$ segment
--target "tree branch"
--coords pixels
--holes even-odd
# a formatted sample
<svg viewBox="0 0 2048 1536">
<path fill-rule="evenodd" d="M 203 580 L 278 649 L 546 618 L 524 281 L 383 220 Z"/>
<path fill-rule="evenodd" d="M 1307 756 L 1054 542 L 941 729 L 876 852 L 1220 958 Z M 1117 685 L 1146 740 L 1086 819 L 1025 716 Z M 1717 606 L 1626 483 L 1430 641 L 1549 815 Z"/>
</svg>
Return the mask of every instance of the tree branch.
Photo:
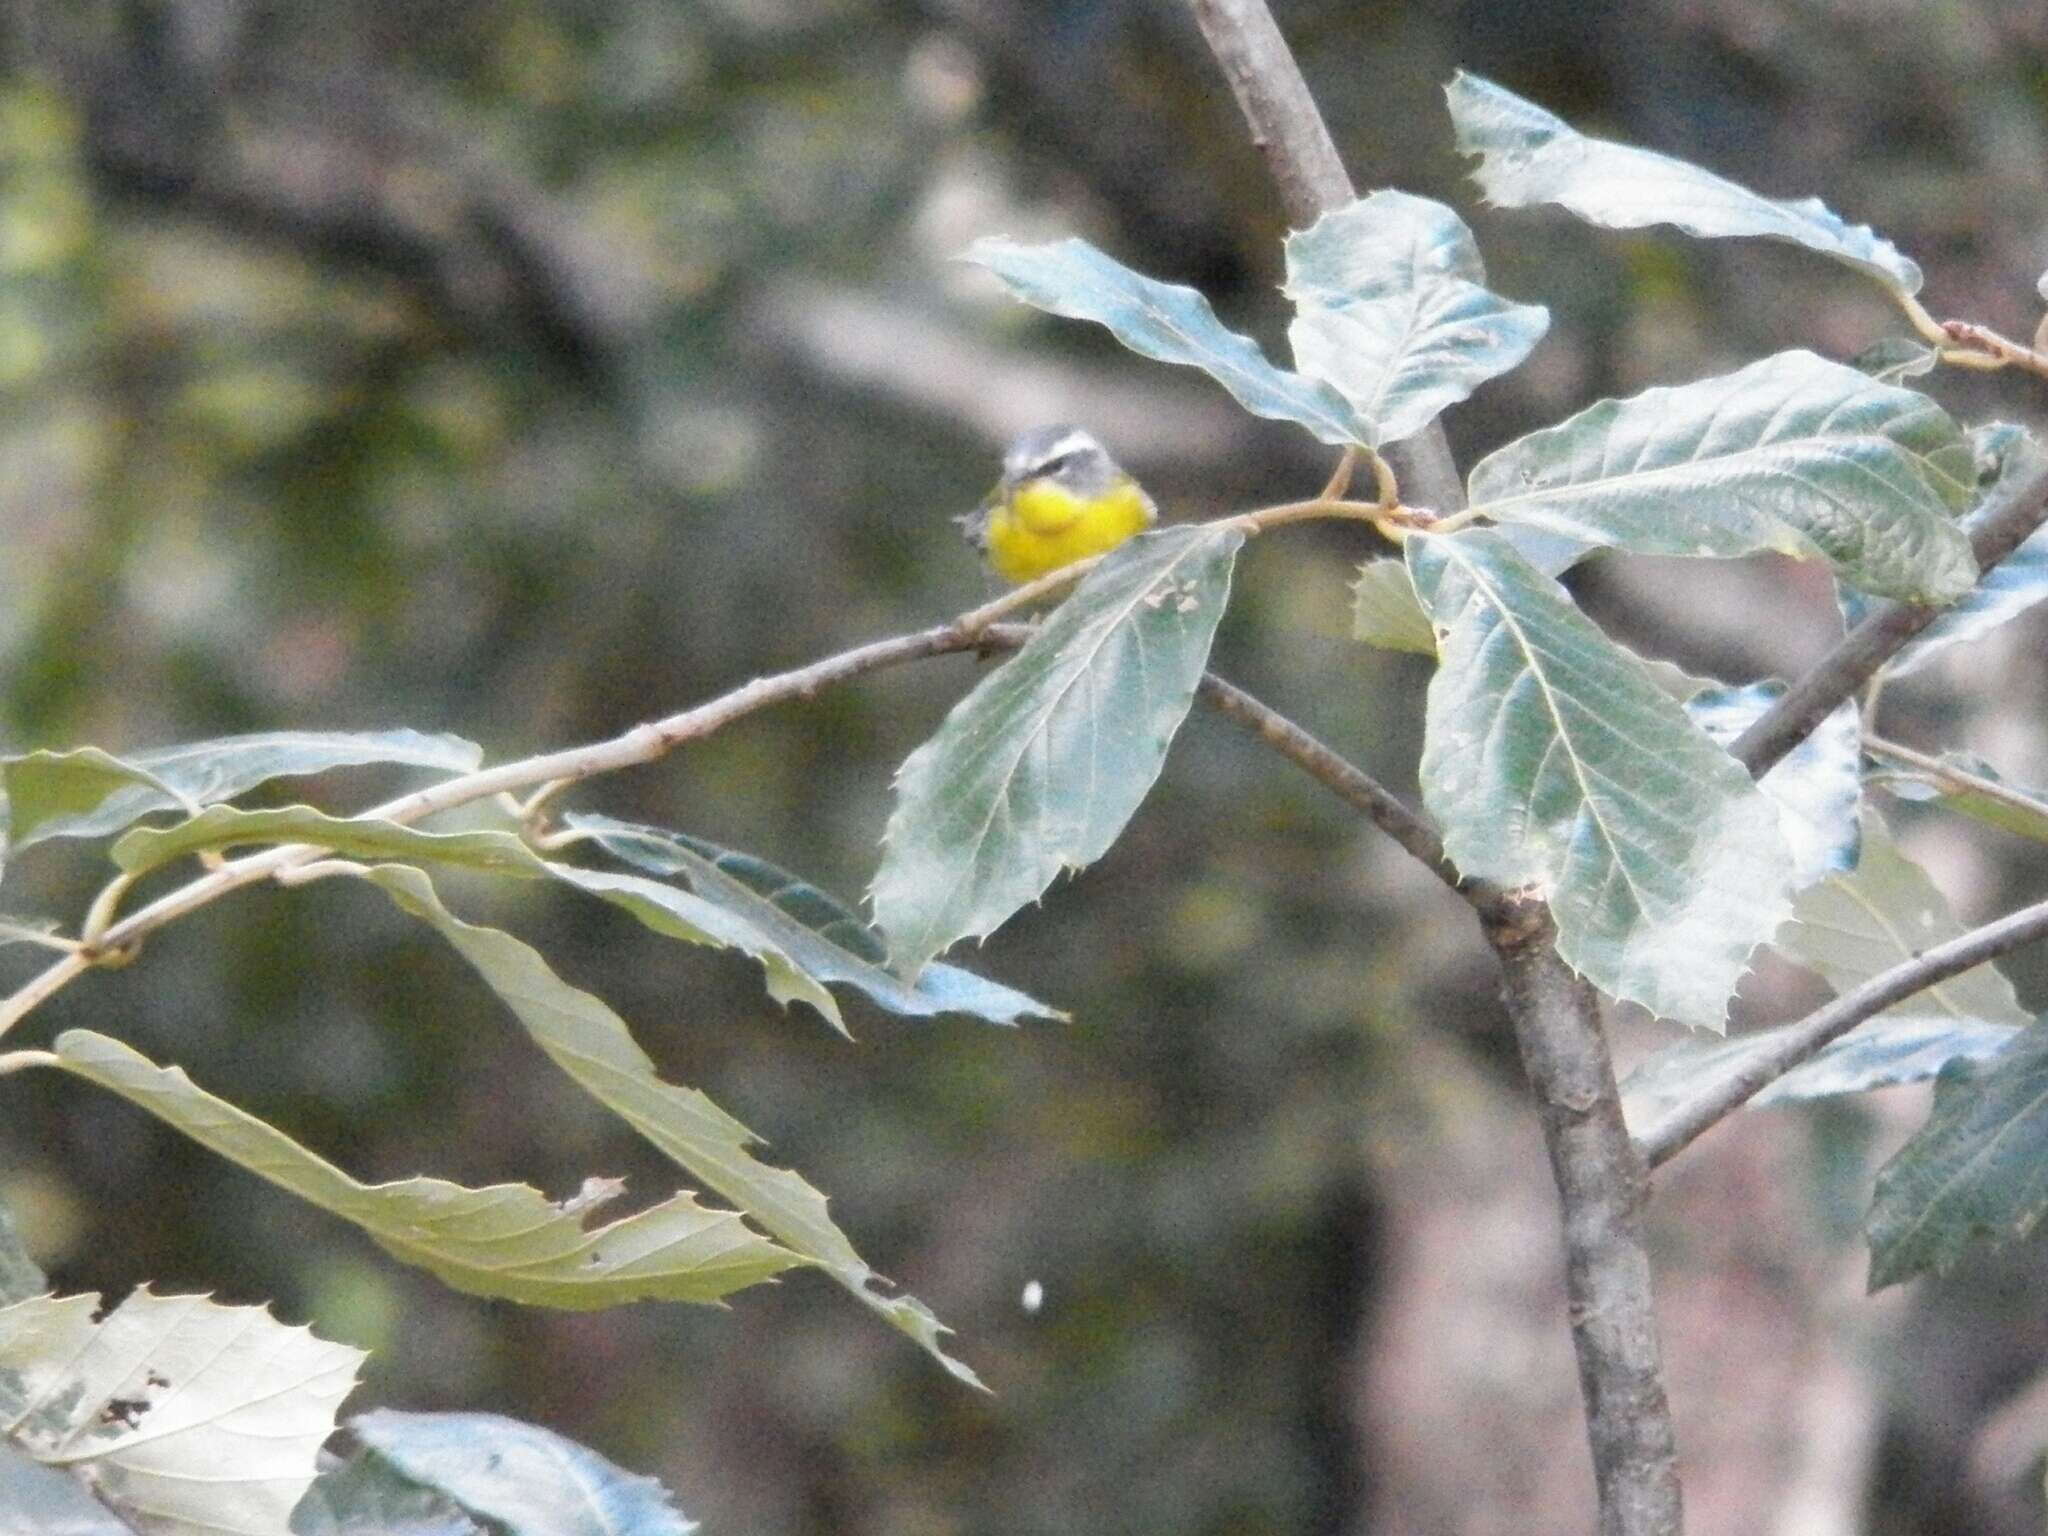
<svg viewBox="0 0 2048 1536">
<path fill-rule="evenodd" d="M 1987 961 L 2048 936 L 2048 900 L 2024 908 L 1928 950 L 1868 980 L 1792 1025 L 1770 1052 L 1751 1061 L 1742 1071 L 1710 1088 L 1665 1117 L 1638 1145 L 1651 1166 L 1660 1166 L 1771 1083 L 1813 1056 L 1824 1046 L 1898 1002 Z"/>
<path fill-rule="evenodd" d="M 1801 742 L 1840 704 L 1857 693 L 1877 671 L 1944 611 L 1940 608 L 1889 602 L 1881 604 L 1729 746 L 1730 753 L 1758 778 Z M 1971 532 L 1972 547 L 1981 569 L 1988 571 L 2008 556 L 2048 519 L 2048 467 L 2014 489 L 2007 500 L 1977 520 Z"/>
<path fill-rule="evenodd" d="M 1681 1507 L 1674 1434 L 1662 1383 L 1649 1263 L 1640 1228 L 1648 1172 L 1626 1130 L 1594 992 L 1556 956 L 1554 925 L 1540 902 L 1463 886 L 1504 966 L 1505 996 L 1545 1135 L 1562 1206 L 1569 1316 L 1580 1372 L 1603 1536 L 1678 1536 Z M 1236 96 L 1279 188 L 1290 223 L 1300 227 L 1352 199 L 1354 190 L 1299 69 L 1263 0 L 1188 0 Z M 1394 460 L 1405 500 L 1449 515 L 1466 503 L 1442 427 L 1434 422 Z"/>
</svg>

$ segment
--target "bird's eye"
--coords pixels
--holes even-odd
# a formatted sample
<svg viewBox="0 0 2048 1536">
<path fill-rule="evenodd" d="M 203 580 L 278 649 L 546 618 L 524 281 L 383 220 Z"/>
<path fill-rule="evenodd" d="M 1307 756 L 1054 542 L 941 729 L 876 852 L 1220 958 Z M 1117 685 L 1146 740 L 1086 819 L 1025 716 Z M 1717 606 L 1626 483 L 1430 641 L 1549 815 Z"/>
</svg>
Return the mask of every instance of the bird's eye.
<svg viewBox="0 0 2048 1536">
<path fill-rule="evenodd" d="M 1041 463 L 1034 472 L 1034 477 L 1051 477 L 1073 464 L 1075 456 L 1071 454 L 1062 454 L 1049 459 Z"/>
</svg>

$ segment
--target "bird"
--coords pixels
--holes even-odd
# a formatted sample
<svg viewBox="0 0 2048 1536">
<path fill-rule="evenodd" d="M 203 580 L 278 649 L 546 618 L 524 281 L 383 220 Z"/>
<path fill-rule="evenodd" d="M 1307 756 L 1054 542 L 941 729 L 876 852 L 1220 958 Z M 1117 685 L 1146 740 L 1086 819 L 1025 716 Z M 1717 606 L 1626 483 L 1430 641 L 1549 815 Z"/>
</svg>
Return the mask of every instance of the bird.
<svg viewBox="0 0 2048 1536">
<path fill-rule="evenodd" d="M 1004 454 L 1002 478 L 974 511 L 954 518 L 969 541 L 981 550 L 996 575 L 1013 584 L 1024 584 L 1080 560 L 1111 550 L 1155 522 L 1158 510 L 1150 497 L 1090 433 L 1068 424 L 1031 429 L 1014 438 Z"/>
</svg>

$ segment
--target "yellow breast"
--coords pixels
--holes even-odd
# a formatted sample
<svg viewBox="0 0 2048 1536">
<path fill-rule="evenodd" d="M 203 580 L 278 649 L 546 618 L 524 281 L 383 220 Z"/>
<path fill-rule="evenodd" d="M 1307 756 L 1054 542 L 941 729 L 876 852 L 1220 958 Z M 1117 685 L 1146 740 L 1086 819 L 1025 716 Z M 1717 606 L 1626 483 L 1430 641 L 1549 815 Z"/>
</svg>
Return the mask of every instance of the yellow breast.
<svg viewBox="0 0 2048 1536">
<path fill-rule="evenodd" d="M 1080 560 L 1112 549 L 1153 522 L 1153 505 L 1134 481 L 1127 480 L 1093 500 L 1078 498 L 1051 481 L 1027 481 L 993 511 L 986 529 L 987 557 L 999 576 L 1013 583 L 1024 583 Z"/>
</svg>

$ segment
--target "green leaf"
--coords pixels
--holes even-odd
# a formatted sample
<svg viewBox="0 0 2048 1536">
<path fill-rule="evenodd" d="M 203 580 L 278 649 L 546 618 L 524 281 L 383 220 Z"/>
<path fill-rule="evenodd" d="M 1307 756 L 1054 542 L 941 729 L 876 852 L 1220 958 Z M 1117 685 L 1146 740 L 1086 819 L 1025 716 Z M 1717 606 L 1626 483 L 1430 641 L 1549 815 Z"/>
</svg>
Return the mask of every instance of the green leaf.
<svg viewBox="0 0 2048 1536">
<path fill-rule="evenodd" d="M 451 774 L 471 771 L 481 762 L 481 749 L 460 738 L 403 729 L 373 732 L 271 732 L 192 743 L 115 756 L 94 749 L 32 753 L 0 762 L 0 780 L 9 796 L 10 843 L 16 850 L 47 838 L 105 836 L 152 812 L 200 806 L 233 798 L 272 778 L 313 774 L 344 766 L 385 763 L 432 768 Z"/>
<path fill-rule="evenodd" d="M 1837 708 L 1760 780 L 1760 787 L 1779 809 L 1780 827 L 1792 856 L 1794 889 L 1802 889 L 1856 864 L 1860 839 L 1861 777 L 1861 717 L 1854 700 Z M 1716 743 L 1726 748 L 1786 692 L 1786 685 L 1776 679 L 1748 685 L 1718 685 L 1690 693 L 1685 699 L 1688 716 Z"/>
<path fill-rule="evenodd" d="M 952 709 L 936 734 L 912 753 L 897 774 L 897 800 L 871 896 L 894 970 L 908 977 L 957 939 L 984 936 L 1045 891 L 1061 870 L 1082 867 L 1107 851 L 1159 774 L 1169 744 L 1191 705 L 1227 597 L 1232 564 L 1243 535 L 1231 528 L 1194 525 L 1165 528 L 1130 539 L 1091 571 L 1018 653 Z"/>
<path fill-rule="evenodd" d="M 160 1297 L 144 1287 L 99 1321 L 97 1295 L 32 1298 L 0 1309 L 0 1422 L 17 1450 L 78 1477 L 116 1514 L 147 1536 L 220 1536 L 224 1532 L 284 1532 L 294 1506 L 313 1479 L 319 1445 L 333 1430 L 335 1410 L 354 1384 L 364 1353 L 279 1324 L 261 1309 L 221 1306 L 202 1296 Z"/>
<path fill-rule="evenodd" d="M 1851 1095 L 1932 1078 L 1953 1060 L 1985 1060 L 2003 1051 L 2019 1031 L 2015 1026 L 1941 1017 L 1877 1017 L 1856 1027 L 1751 1097 L 1743 1108 L 1761 1108 L 1831 1096 Z M 1629 1129 L 1640 1139 L 1654 1134 L 1659 1120 L 1776 1049 L 1797 1024 L 1755 1031 L 1727 1041 L 1686 1039 L 1644 1060 L 1620 1086 Z"/>
<path fill-rule="evenodd" d="M 1542 306 L 1512 304 L 1486 289 L 1483 264 L 1470 231 L 1452 210 L 1437 202 L 1395 191 L 1379 191 L 1326 215 L 1286 240 L 1287 291 L 1299 310 L 1289 332 L 1297 365 L 1308 378 L 1325 380 L 1349 403 L 1373 447 L 1412 436 L 1482 383 L 1519 365 L 1547 330 L 1550 315 Z"/>
<path fill-rule="evenodd" d="M 1224 328 L 1201 293 L 1187 287 L 1162 283 L 1130 270 L 1078 238 L 1030 247 L 999 238 L 982 238 L 970 247 L 966 259 L 992 271 L 1023 301 L 1049 313 L 1103 324 L 1128 348 L 1156 361 L 1198 367 L 1226 388 L 1249 412 L 1262 417 L 1298 423 L 1327 444 L 1342 445 L 1368 441 L 1369 424 L 1359 421 L 1342 397 L 1326 384 L 1274 367 L 1253 340 Z"/>
<path fill-rule="evenodd" d="M 1688 720 L 1683 709 L 1587 619 L 1560 589 L 1489 532 L 1473 530 L 1447 537 L 1411 533 L 1406 548 L 1416 589 L 1439 631 L 1441 663 L 1429 690 L 1421 778 L 1425 803 L 1443 829 L 1447 852 L 1462 873 L 1536 891 L 1552 908 L 1561 957 L 1602 990 L 1669 1018 L 1718 1030 L 1752 950 L 1774 932 L 1788 907 L 1790 862 L 1773 807 L 1741 769 Z"/>
<path fill-rule="evenodd" d="M 21 1239 L 12 1214 L 4 1203 L 0 1203 L 0 1306 L 44 1293 L 48 1288 L 46 1277 L 30 1256 Z"/>
<path fill-rule="evenodd" d="M 589 1448 L 537 1425 L 488 1413 L 409 1413 L 381 1409 L 353 1418 L 348 1428 L 377 1456 L 422 1486 L 438 1490 L 506 1536 L 686 1536 L 697 1527 L 673 1508 L 670 1494 L 655 1478 L 629 1473 Z"/>
<path fill-rule="evenodd" d="M 885 1297 L 873 1288 L 880 1280 L 828 1216 L 824 1196 L 793 1172 L 763 1166 L 747 1149 L 757 1138 L 700 1092 L 664 1083 L 621 1019 L 599 999 L 560 980 L 536 951 L 504 932 L 466 923 L 445 909 L 425 875 L 402 866 L 381 866 L 366 873 L 401 909 L 431 925 L 476 969 L 555 1065 L 648 1140 L 793 1251 L 814 1262 L 888 1322 L 914 1339 L 958 1379 L 980 1386 L 972 1370 L 944 1353 L 939 1338 L 946 1330 L 923 1304 L 909 1296 Z"/>
<path fill-rule="evenodd" d="M 492 1536 L 445 1494 L 412 1481 L 372 1452 L 360 1451 L 346 1462 L 324 1468 L 292 1513 L 290 1536 Z"/>
<path fill-rule="evenodd" d="M 2031 1024 L 2001 1055 L 1987 1062 L 1955 1062 L 1937 1078 L 1931 1118 L 1879 1172 L 1866 1226 L 1871 1249 L 1870 1290 L 1875 1291 L 1921 1273 L 1946 1271 L 1977 1240 L 2002 1242 L 2025 1236 L 2048 1209 L 2048 1018 Z"/>
<path fill-rule="evenodd" d="M 1939 363 L 1939 354 L 1929 345 L 1912 337 L 1895 335 L 1881 338 L 1851 358 L 1851 367 L 1882 383 L 1904 385 L 1908 380 L 1931 373 Z"/>
<path fill-rule="evenodd" d="M 1799 893 L 1790 923 L 1775 941 L 1778 947 L 1819 974 L 1840 994 L 1966 931 L 1926 872 L 1901 852 L 1878 816 L 1864 815 L 1857 866 Z M 1890 1007 L 1879 1018 L 1932 1018 L 2020 1027 L 2029 1021 L 2005 975 L 1988 961 Z"/>
<path fill-rule="evenodd" d="M 2038 530 L 1997 565 L 1984 572 L 1979 582 L 1887 662 L 1883 675 L 1889 679 L 1913 673 L 1955 646 L 1977 641 L 2048 599 L 2048 526 Z M 2035 486 L 2037 475 L 2048 466 L 2048 452 L 2026 429 L 2001 422 L 1971 430 L 1980 480 L 1979 501 L 1962 526 L 1967 533 L 1988 518 L 2002 514 L 2018 495 Z M 1852 624 L 1862 618 L 1863 606 L 1845 593 L 1845 617 Z"/>
<path fill-rule="evenodd" d="M 798 1256 L 749 1231 L 737 1214 L 705 1209 L 685 1192 L 651 1208 L 593 1227 L 588 1218 L 623 1191 L 616 1181 L 591 1180 L 577 1197 L 555 1204 L 529 1186 L 505 1184 L 473 1189 L 427 1177 L 369 1186 L 357 1182 L 275 1128 L 199 1088 L 180 1069 L 160 1067 L 120 1042 L 89 1031 L 72 1030 L 57 1038 L 58 1065 L 129 1100 L 227 1159 L 362 1229 L 393 1257 L 424 1268 L 458 1291 L 559 1308 L 594 1309 L 644 1299 L 710 1303 L 802 1262 Z"/>
<path fill-rule="evenodd" d="M 1597 404 L 1557 426 L 1539 431 L 1490 454 L 1471 471 L 1470 495 L 1474 510 L 1501 522 L 1527 525 L 1646 554 L 1730 557 L 1765 551 L 1830 561 L 1844 580 L 1867 591 L 1915 602 L 1947 602 L 1968 591 L 1978 574 L 1967 536 L 1951 515 L 1967 504 L 1975 481 L 1969 445 L 1950 416 L 1923 395 L 1883 384 L 1808 352 L 1792 351 L 1761 360 L 1732 374 Z"/>
<path fill-rule="evenodd" d="M 1490 201 L 1507 208 L 1556 203 L 1589 222 L 1609 228 L 1630 229 L 1669 224 L 1698 237 L 1764 237 L 1796 244 L 1862 271 L 1899 295 L 1916 294 L 1923 280 L 1919 266 L 1866 226 L 1848 224 L 1817 199 L 1769 199 L 1690 163 L 1636 147 L 1586 137 L 1549 112 L 1480 77 L 1460 71 L 1446 88 L 1459 151 L 1483 157 L 1473 175 Z"/>
<path fill-rule="evenodd" d="M 1013 1025 L 1026 1016 L 1064 1020 L 1067 1016 L 1014 990 L 960 968 L 936 962 L 926 966 L 909 986 L 887 969 L 886 951 L 878 937 L 853 909 L 771 863 L 674 832 L 585 813 L 570 813 L 563 819 L 567 828 L 588 834 L 610 855 L 658 874 L 683 876 L 700 897 L 742 919 L 819 980 L 851 984 L 888 1011 L 918 1018 L 963 1011 L 1000 1025 Z"/>
<path fill-rule="evenodd" d="M 1875 768 L 1866 775 L 1866 782 L 1907 801 L 1938 801 L 1944 807 L 2014 834 L 2040 841 L 2048 841 L 2048 795 L 2007 784 L 1991 765 L 1971 753 L 1951 752 L 1940 755 L 1938 772 L 1901 764 Z M 1873 751 L 1881 760 L 1885 756 L 1882 747 L 1873 744 Z"/>
<path fill-rule="evenodd" d="M 1379 648 L 1436 656 L 1436 635 L 1419 602 L 1405 562 L 1397 557 L 1366 561 L 1354 586 L 1354 637 Z"/>
</svg>

